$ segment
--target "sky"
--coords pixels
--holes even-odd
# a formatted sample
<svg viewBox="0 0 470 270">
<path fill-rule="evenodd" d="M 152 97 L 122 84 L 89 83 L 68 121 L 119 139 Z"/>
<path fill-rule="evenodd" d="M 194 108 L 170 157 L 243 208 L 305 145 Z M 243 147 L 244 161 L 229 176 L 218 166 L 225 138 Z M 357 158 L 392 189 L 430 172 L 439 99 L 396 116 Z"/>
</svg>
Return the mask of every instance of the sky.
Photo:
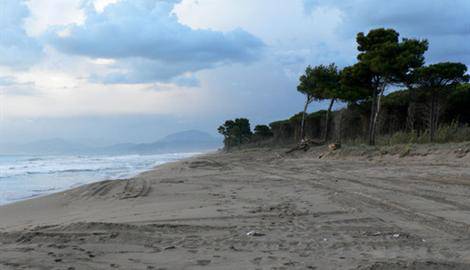
<svg viewBox="0 0 470 270">
<path fill-rule="evenodd" d="M 191 129 L 198 129 L 215 135 L 217 127 L 228 118 L 248 117 L 254 126 L 286 118 L 301 110 L 304 98 L 296 90 L 298 79 L 307 65 L 328 64 L 334 62 L 341 67 L 354 64 L 356 55 L 355 35 L 359 32 L 366 32 L 376 27 L 394 28 L 405 38 L 429 39 L 430 45 L 426 62 L 457 61 L 470 65 L 470 0 L 396 0 L 392 1 L 372 0 L 278 0 L 0 0 L 0 142 L 21 142 L 57 138 L 97 144 L 108 144 L 122 142 L 150 142 L 174 132 Z M 323 109 L 327 104 L 320 103 L 311 105 L 311 110 Z"/>
</svg>

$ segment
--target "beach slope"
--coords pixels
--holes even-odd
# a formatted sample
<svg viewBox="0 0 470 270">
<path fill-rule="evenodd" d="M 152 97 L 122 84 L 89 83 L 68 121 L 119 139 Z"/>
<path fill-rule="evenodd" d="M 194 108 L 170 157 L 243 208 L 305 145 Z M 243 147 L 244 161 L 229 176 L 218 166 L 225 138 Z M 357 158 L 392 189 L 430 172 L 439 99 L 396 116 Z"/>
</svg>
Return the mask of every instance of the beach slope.
<svg viewBox="0 0 470 270">
<path fill-rule="evenodd" d="M 416 149 L 393 152 L 353 150 L 343 150 L 331 154 L 325 147 L 286 155 L 284 149 L 251 149 L 228 153 L 215 153 L 164 165 L 131 179 L 100 182 L 49 196 L 0 207 L 0 269 L 470 269 L 470 169 L 467 145 L 454 145 L 442 150 Z"/>
</svg>

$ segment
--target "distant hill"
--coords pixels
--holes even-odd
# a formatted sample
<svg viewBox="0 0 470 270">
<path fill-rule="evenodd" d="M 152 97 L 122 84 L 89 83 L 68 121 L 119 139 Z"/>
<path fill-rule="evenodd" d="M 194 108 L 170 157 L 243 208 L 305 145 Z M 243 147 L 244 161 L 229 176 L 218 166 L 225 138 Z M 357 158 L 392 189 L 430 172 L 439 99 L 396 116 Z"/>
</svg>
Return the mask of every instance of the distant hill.
<svg viewBox="0 0 470 270">
<path fill-rule="evenodd" d="M 153 154 L 160 153 L 183 152 L 189 152 L 209 150 L 220 148 L 222 145 L 222 141 L 204 132 L 193 130 L 171 134 L 162 139 L 152 143 L 134 144 L 120 144 L 102 148 L 100 152 L 114 154 L 122 154 L 126 153 L 139 154 Z"/>
<path fill-rule="evenodd" d="M 171 134 L 155 142 L 138 144 L 134 143 L 125 143 L 112 145 L 104 147 L 92 147 L 77 143 L 70 142 L 60 139 L 43 140 L 25 144 L 0 144 L 0 154 L 20 154 L 43 155 L 78 154 L 155 154 L 166 153 L 189 152 L 195 152 L 216 149 L 222 147 L 222 141 L 204 132 L 195 130 L 190 130 Z"/>
<path fill-rule="evenodd" d="M 169 135 L 158 141 L 161 142 L 171 143 L 186 142 L 212 142 L 216 139 L 207 133 L 196 130 L 188 130 L 190 131 L 185 131 L 172 134 Z"/>
</svg>

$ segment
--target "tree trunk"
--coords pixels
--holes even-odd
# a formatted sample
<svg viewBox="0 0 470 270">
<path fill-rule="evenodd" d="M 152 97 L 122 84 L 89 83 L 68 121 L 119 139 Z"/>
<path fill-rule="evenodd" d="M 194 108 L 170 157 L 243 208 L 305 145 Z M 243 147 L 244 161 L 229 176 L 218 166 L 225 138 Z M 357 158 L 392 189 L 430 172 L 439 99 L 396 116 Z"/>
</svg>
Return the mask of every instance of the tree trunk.
<svg viewBox="0 0 470 270">
<path fill-rule="evenodd" d="M 300 141 L 303 141 L 305 137 L 305 119 L 308 107 L 308 106 L 311 102 L 311 97 L 309 96 L 307 96 L 307 99 L 305 103 L 303 112 L 301 122 L 300 132 L 299 137 L 300 135 Z"/>
<path fill-rule="evenodd" d="M 386 87 L 381 87 L 380 92 L 377 94 L 375 96 L 376 101 L 375 102 L 376 108 L 375 106 L 374 114 L 372 120 L 372 125 L 370 129 L 370 133 L 369 142 L 370 145 L 375 145 L 376 143 L 376 129 L 377 125 L 378 117 L 380 113 L 381 105 L 381 100 L 383 96 L 385 88 Z"/>
<path fill-rule="evenodd" d="M 441 110 L 440 98 L 440 94 L 438 93 L 436 94 L 435 105 L 435 115 L 434 119 L 435 123 L 434 125 L 435 129 L 435 136 L 439 129 L 439 122 Z"/>
<path fill-rule="evenodd" d="M 434 142 L 435 138 L 435 134 L 437 127 L 437 112 L 436 108 L 437 102 L 436 93 L 433 92 L 432 95 L 431 100 L 430 119 L 430 141 L 433 142 Z"/>
<path fill-rule="evenodd" d="M 377 95 L 376 91 L 374 91 L 372 99 L 371 110 L 369 118 L 368 136 L 369 144 L 372 145 L 373 145 L 372 137 L 373 128 L 375 113 L 376 109 Z"/>
<path fill-rule="evenodd" d="M 337 143 L 342 143 L 342 131 L 343 113 L 345 109 L 341 109 L 340 111 L 339 122 L 336 133 L 337 133 Z"/>
<path fill-rule="evenodd" d="M 329 133 L 330 116 L 332 109 L 333 106 L 336 99 L 334 97 L 331 101 L 326 114 L 325 125 L 324 142 L 326 142 L 328 141 Z"/>
<path fill-rule="evenodd" d="M 412 87 L 408 86 L 409 92 L 409 103 L 407 113 L 407 118 L 406 127 L 408 131 L 414 131 L 415 129 L 415 125 L 416 119 L 415 121 L 416 111 L 416 90 Z"/>
</svg>

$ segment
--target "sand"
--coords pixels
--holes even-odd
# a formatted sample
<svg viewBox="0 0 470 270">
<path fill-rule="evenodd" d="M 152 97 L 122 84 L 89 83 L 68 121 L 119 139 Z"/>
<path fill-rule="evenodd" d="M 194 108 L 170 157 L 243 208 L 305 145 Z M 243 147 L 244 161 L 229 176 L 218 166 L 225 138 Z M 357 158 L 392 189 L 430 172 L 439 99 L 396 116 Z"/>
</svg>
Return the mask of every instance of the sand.
<svg viewBox="0 0 470 270">
<path fill-rule="evenodd" d="M 248 149 L 230 153 L 215 153 L 161 166 L 132 179 L 100 182 L 57 194 L 0 207 L 0 269 L 365 269 L 470 269 L 470 143 L 442 146 L 402 147 L 390 149 L 346 148 L 331 153 L 325 148 L 316 148 L 307 152 L 285 154 L 285 149 Z"/>
</svg>

